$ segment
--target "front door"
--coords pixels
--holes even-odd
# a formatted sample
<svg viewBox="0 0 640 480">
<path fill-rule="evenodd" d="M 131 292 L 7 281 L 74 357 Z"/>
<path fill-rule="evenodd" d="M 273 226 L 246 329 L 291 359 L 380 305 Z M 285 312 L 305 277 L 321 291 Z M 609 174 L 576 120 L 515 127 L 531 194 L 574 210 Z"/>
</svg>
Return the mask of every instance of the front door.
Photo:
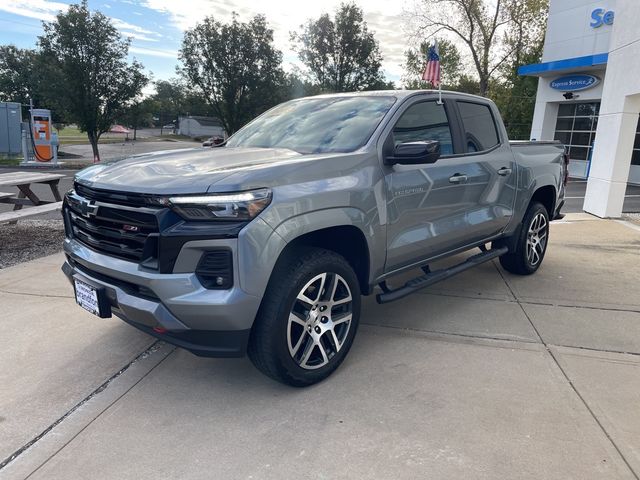
<svg viewBox="0 0 640 480">
<path fill-rule="evenodd" d="M 457 120 L 458 105 L 452 99 L 440 104 L 433 100 L 418 100 L 407 106 L 394 125 L 385 144 L 387 150 L 402 142 L 436 140 L 440 142 L 442 155 L 435 164 L 384 166 L 387 195 L 387 256 L 386 271 L 391 271 L 427 258 L 433 257 L 489 237 L 505 227 L 512 214 L 501 207 L 505 178 L 515 178 L 515 168 L 509 147 L 494 144 L 490 153 L 483 153 L 488 139 L 478 137 L 482 132 L 463 133 L 463 126 Z M 507 202 L 512 210 L 515 189 Z M 512 169 L 506 176 L 503 167 Z"/>
</svg>

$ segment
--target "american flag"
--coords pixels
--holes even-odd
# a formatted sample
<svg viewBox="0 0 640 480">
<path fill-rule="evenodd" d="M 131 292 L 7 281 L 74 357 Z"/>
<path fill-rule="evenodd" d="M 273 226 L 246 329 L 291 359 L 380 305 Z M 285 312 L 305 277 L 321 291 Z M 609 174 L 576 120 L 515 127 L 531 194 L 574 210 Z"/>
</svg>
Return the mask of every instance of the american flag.
<svg viewBox="0 0 640 480">
<path fill-rule="evenodd" d="M 438 49 L 437 42 L 433 42 L 435 43 L 429 47 L 427 55 L 427 63 L 424 71 L 422 76 L 422 80 L 429 82 L 435 87 L 438 87 L 440 84 L 440 59 Z"/>
</svg>

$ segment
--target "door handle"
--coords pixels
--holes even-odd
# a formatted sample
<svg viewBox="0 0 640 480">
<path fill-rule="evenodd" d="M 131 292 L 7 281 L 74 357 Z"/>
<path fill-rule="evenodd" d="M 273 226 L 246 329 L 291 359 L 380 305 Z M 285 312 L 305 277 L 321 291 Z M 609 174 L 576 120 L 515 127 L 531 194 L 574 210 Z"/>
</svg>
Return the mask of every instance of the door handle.
<svg viewBox="0 0 640 480">
<path fill-rule="evenodd" d="M 512 169 L 507 167 L 503 167 L 499 169 L 497 173 L 502 176 L 506 176 L 511 174 L 512 173 Z"/>
<path fill-rule="evenodd" d="M 449 178 L 449 182 L 454 184 L 467 182 L 468 178 L 467 175 L 457 173 L 455 174 Z"/>
</svg>

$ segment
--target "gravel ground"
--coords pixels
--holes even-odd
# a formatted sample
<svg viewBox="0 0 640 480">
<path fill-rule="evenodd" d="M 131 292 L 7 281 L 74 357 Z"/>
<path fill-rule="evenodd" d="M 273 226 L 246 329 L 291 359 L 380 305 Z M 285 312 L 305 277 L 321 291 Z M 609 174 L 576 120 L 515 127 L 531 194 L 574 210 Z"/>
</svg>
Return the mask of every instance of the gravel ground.
<svg viewBox="0 0 640 480">
<path fill-rule="evenodd" d="M 6 224 L 0 225 L 0 269 L 59 252 L 62 248 L 64 236 L 64 228 L 62 220 L 20 220 L 17 224 L 11 225 Z"/>
</svg>

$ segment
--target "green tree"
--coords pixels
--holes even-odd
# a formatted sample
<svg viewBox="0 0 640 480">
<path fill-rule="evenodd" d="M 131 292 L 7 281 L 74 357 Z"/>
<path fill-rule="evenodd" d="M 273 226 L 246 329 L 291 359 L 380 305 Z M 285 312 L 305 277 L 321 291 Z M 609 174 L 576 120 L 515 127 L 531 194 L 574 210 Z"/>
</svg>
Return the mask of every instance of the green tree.
<svg viewBox="0 0 640 480">
<path fill-rule="evenodd" d="M 540 62 L 542 57 L 548 7 L 548 0 L 529 0 L 515 3 L 512 14 L 513 20 L 505 34 L 504 39 L 513 55 L 499 68 L 500 80 L 491 85 L 489 91 L 501 112 L 509 137 L 513 139 L 526 139 L 530 137 L 531 126 L 535 105 L 538 83 L 538 77 L 520 76 L 517 71 L 520 66 Z"/>
<path fill-rule="evenodd" d="M 420 31 L 425 32 L 430 36 L 446 33 L 461 41 L 466 47 L 477 75 L 480 95 L 487 96 L 491 82 L 499 76 L 500 71 L 512 56 L 540 31 L 540 18 L 545 16 L 546 1 L 538 0 L 422 0 L 421 5 L 416 12 L 417 26 Z"/>
<path fill-rule="evenodd" d="M 39 80 L 36 74 L 36 64 L 38 60 L 38 54 L 35 50 L 27 49 L 21 49 L 13 45 L 2 45 L 0 48 L 0 101 L 19 102 L 17 103 L 28 104 L 30 99 L 36 99 Z"/>
<path fill-rule="evenodd" d="M 137 99 L 130 103 L 127 109 L 123 112 L 119 118 L 119 122 L 134 130 L 133 136 L 133 140 L 137 140 L 137 129 L 144 127 L 150 127 L 153 123 L 153 114 L 158 111 L 158 104 L 152 97 L 142 99 Z"/>
<path fill-rule="evenodd" d="M 309 21 L 300 27 L 301 33 L 291 32 L 291 39 L 301 61 L 306 67 L 310 78 L 323 92 L 340 92 L 371 89 L 374 85 L 378 86 L 384 81 L 381 69 L 382 58 L 378 43 L 375 39 L 373 33 L 369 31 L 361 9 L 354 4 L 342 3 L 336 12 L 333 21 L 328 14 L 321 15 L 318 19 Z"/>
<path fill-rule="evenodd" d="M 160 80 L 155 82 L 156 93 L 152 97 L 155 101 L 157 109 L 155 112 L 159 120 L 161 128 L 166 124 L 170 122 L 175 122 L 179 116 L 185 113 L 186 91 L 186 86 L 178 79 L 172 79 L 168 80 Z"/>
<path fill-rule="evenodd" d="M 172 78 L 168 80 L 160 80 L 155 82 L 156 91 L 151 97 L 154 101 L 155 109 L 154 114 L 158 119 L 159 124 L 161 127 L 169 123 L 176 123 L 180 116 L 189 115 L 193 115 L 210 116 L 215 115 L 204 96 L 199 92 L 192 89 L 181 78 Z"/>
<path fill-rule="evenodd" d="M 67 11 L 58 13 L 55 21 L 43 23 L 44 33 L 38 41 L 42 57 L 46 59 L 45 67 L 48 82 L 42 82 L 45 97 L 55 102 L 65 113 L 65 117 L 86 132 L 93 151 L 95 161 L 99 161 L 98 142 L 102 134 L 108 131 L 116 120 L 140 94 L 141 90 L 148 81 L 144 74 L 142 65 L 136 61 L 126 62 L 131 39 L 123 39 L 108 17 L 99 12 L 90 12 L 87 1 L 83 0 L 80 4 L 70 5 Z"/>
<path fill-rule="evenodd" d="M 30 102 L 37 108 L 51 108 L 52 119 L 57 129 L 61 128 L 66 122 L 63 109 L 57 108 L 57 103 L 44 97 L 45 88 L 42 87 L 47 80 L 45 73 L 46 69 L 46 60 L 39 51 L 30 49 L 21 49 L 11 45 L 0 46 L 0 101 L 16 102 L 22 104 L 23 114 L 27 113 Z"/>
<path fill-rule="evenodd" d="M 230 23 L 217 22 L 213 17 L 207 17 L 193 28 L 185 32 L 179 57 L 183 66 L 181 71 L 185 78 L 206 100 L 222 124 L 227 133 L 231 134 L 253 118 L 283 100 L 285 77 L 282 67 L 282 53 L 273 46 L 273 30 L 268 27 L 265 17 L 259 14 L 247 23 L 239 21 L 235 13 Z"/>
<path fill-rule="evenodd" d="M 509 61 L 505 63 L 501 69 L 502 80 L 490 87 L 490 93 L 501 112 L 510 139 L 529 139 L 537 92 L 538 78 L 536 77 L 518 75 L 518 67 L 528 64 L 539 63 L 542 57 L 546 19 L 546 15 L 537 15 L 531 18 L 531 12 L 523 11 L 520 15 L 518 21 L 507 34 L 507 41 L 513 45 L 513 54 Z M 540 0 L 541 8 L 546 7 L 546 0 Z"/>
<path fill-rule="evenodd" d="M 438 41 L 438 48 L 440 59 L 442 89 L 455 90 L 463 73 L 463 66 L 460 52 L 454 43 L 446 39 L 442 39 Z M 412 49 L 405 51 L 405 58 L 403 83 L 406 89 L 423 89 L 432 88 L 428 82 L 422 80 L 422 75 L 426 65 L 426 59 L 429 47 L 433 43 L 422 42 L 418 50 Z"/>
</svg>

